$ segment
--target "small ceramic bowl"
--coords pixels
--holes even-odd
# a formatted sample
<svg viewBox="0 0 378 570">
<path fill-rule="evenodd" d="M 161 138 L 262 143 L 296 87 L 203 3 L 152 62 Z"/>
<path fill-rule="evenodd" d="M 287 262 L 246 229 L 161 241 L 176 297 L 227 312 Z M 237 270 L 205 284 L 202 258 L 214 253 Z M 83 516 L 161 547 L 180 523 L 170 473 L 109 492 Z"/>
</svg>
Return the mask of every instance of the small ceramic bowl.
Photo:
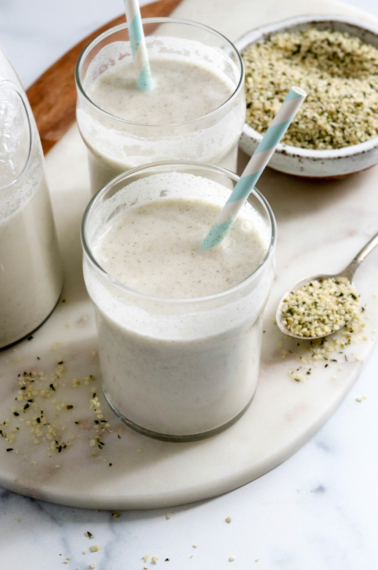
<svg viewBox="0 0 378 570">
<path fill-rule="evenodd" d="M 281 172 L 298 176 L 316 178 L 330 178 L 348 175 L 372 167 L 378 163 L 378 136 L 368 141 L 355 145 L 333 150 L 318 150 L 304 149 L 280 143 L 270 161 L 269 166 Z M 340 16 L 326 15 L 327 16 L 307 15 L 284 20 L 257 28 L 248 32 L 234 43 L 241 53 L 253 44 L 278 33 L 299 31 L 311 27 L 323 30 L 331 29 L 357 36 L 365 42 L 378 47 L 378 29 L 355 20 Z M 262 138 L 261 134 L 245 123 L 239 145 L 248 155 L 252 155 Z"/>
</svg>

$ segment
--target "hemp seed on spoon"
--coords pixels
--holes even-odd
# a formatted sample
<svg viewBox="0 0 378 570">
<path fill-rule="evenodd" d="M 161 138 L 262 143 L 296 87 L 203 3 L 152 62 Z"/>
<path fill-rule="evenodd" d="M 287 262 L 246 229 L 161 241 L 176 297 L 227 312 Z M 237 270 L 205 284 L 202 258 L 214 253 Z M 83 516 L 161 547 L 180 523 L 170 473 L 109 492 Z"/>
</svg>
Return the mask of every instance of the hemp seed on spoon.
<svg viewBox="0 0 378 570">
<path fill-rule="evenodd" d="M 282 308 L 282 324 L 294 335 L 306 338 L 322 337 L 337 331 L 345 325 L 352 319 L 358 317 L 361 310 L 358 294 L 353 284 L 345 277 L 313 280 L 292 291 L 284 297 Z"/>
<path fill-rule="evenodd" d="M 359 296 L 352 282 L 352 278 L 360 265 L 378 244 L 378 232 L 367 243 L 344 270 L 335 275 L 317 275 L 301 280 L 282 297 L 276 312 L 276 322 L 281 331 L 291 337 L 310 340 L 322 338 L 335 332 L 360 315 L 362 310 L 359 301 Z"/>
</svg>

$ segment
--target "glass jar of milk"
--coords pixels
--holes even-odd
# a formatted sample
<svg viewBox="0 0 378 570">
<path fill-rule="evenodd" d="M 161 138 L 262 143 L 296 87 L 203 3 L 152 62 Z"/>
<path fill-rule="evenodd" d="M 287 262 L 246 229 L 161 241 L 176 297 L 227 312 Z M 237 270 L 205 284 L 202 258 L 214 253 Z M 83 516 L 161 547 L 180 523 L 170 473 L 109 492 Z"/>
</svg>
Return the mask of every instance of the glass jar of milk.
<svg viewBox="0 0 378 570">
<path fill-rule="evenodd" d="M 56 234 L 48 189 L 45 182 L 43 158 L 39 135 L 29 104 L 18 79 L 4 53 L 0 50 L 0 348 L 6 347 L 30 334 L 43 323 L 53 310 L 58 300 L 62 287 L 62 272 Z"/>
<path fill-rule="evenodd" d="M 116 178 L 92 199 L 83 217 L 82 238 L 84 253 L 84 274 L 87 290 L 95 306 L 103 389 L 112 408 L 125 423 L 148 436 L 173 441 L 190 441 L 210 436 L 226 428 L 242 415 L 253 398 L 258 380 L 263 312 L 273 283 L 276 228 L 273 213 L 262 195 L 255 189 L 222 244 L 210 250 L 201 250 L 200 245 L 237 181 L 237 176 L 216 166 L 183 162 L 171 163 L 160 162 L 134 169 Z"/>
<path fill-rule="evenodd" d="M 169 18 L 155 18 L 143 20 L 152 78 L 152 89 L 144 92 L 137 87 L 137 75 L 132 62 L 128 24 L 120 25 L 100 35 L 88 45 L 79 58 L 76 70 L 76 79 L 78 95 L 77 118 L 80 131 L 88 150 L 92 192 L 96 192 L 116 176 L 134 167 L 157 160 L 189 160 L 215 164 L 236 172 L 238 142 L 245 118 L 244 77 L 243 62 L 236 48 L 221 34 L 201 24 Z"/>
</svg>

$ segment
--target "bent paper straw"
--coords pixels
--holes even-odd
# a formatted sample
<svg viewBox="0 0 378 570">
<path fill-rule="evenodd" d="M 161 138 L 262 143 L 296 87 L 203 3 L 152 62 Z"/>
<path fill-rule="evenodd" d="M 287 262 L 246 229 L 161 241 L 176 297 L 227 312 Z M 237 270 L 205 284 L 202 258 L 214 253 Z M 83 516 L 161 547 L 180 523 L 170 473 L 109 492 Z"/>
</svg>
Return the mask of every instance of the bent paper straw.
<svg viewBox="0 0 378 570">
<path fill-rule="evenodd" d="M 127 21 L 129 25 L 129 33 L 134 65 L 138 74 L 137 84 L 140 89 L 146 91 L 151 89 L 152 85 L 150 68 L 147 49 L 145 41 L 140 10 L 138 0 L 125 0 L 125 8 Z"/>
<path fill-rule="evenodd" d="M 238 213 L 244 204 L 269 161 L 279 143 L 307 95 L 303 90 L 297 87 L 292 87 L 289 92 L 249 162 L 226 203 L 217 217 L 216 222 L 211 228 L 205 239 L 201 245 L 201 249 L 209 249 L 221 243 L 236 219 Z"/>
</svg>

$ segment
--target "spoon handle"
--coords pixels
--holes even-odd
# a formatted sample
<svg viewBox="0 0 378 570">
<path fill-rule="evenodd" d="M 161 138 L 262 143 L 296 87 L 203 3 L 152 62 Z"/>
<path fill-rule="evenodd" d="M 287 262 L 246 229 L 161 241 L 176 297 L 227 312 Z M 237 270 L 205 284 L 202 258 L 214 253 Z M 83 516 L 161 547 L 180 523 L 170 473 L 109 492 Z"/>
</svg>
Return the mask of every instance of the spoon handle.
<svg viewBox="0 0 378 570">
<path fill-rule="evenodd" d="M 359 252 L 345 269 L 342 273 L 351 280 L 354 274 L 360 265 L 365 259 L 373 250 L 378 244 L 378 233 L 371 238 L 368 242 Z"/>
</svg>

